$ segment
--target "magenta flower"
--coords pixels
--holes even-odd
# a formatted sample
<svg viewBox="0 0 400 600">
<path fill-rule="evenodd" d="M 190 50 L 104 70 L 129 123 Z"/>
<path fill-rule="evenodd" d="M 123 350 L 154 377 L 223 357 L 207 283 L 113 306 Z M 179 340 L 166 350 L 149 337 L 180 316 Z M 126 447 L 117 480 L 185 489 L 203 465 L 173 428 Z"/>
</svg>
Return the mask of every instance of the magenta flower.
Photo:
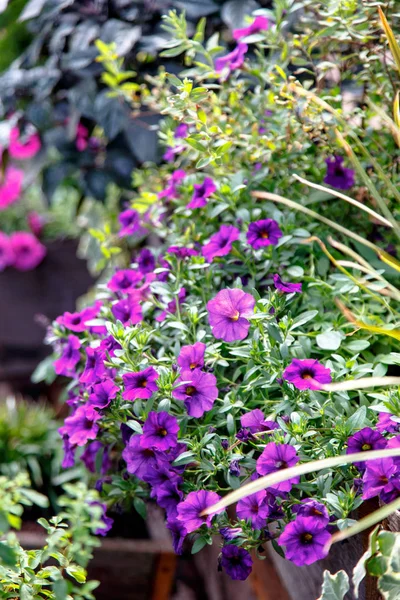
<svg viewBox="0 0 400 600">
<path fill-rule="evenodd" d="M 62 353 L 59 359 L 57 359 L 54 363 L 55 372 L 59 375 L 62 375 L 72 377 L 75 375 L 75 368 L 80 360 L 80 351 L 81 345 L 80 341 L 78 337 L 74 335 L 69 335 L 67 341 L 63 346 Z"/>
<path fill-rule="evenodd" d="M 335 156 L 326 159 L 327 172 L 323 182 L 338 189 L 346 190 L 352 187 L 355 181 L 355 175 L 353 170 L 343 166 L 344 159 L 340 156 Z"/>
<path fill-rule="evenodd" d="M 0 272 L 9 266 L 13 265 L 14 259 L 14 254 L 10 242 L 9 238 L 5 233 L 0 232 Z"/>
<path fill-rule="evenodd" d="M 182 347 L 179 355 L 177 359 L 177 362 L 180 368 L 184 370 L 193 370 L 204 366 L 204 356 L 206 348 L 205 344 L 201 342 L 197 342 L 193 345 L 187 345 Z"/>
<path fill-rule="evenodd" d="M 123 269 L 125 270 L 120 270 L 115 273 L 108 283 L 107 286 L 111 291 L 116 292 L 128 293 L 134 291 L 139 281 L 141 281 L 143 277 L 142 273 L 131 269 Z"/>
<path fill-rule="evenodd" d="M 283 234 L 279 227 L 278 223 L 272 219 L 263 219 L 250 223 L 247 234 L 247 241 L 256 250 L 269 245 L 276 245 Z"/>
<path fill-rule="evenodd" d="M 115 350 L 117 350 L 122 349 L 121 345 L 114 339 L 112 335 L 109 335 L 101 341 L 100 345 L 100 349 L 108 353 L 110 357 L 116 356 L 115 355 Z"/>
<path fill-rule="evenodd" d="M 132 373 L 124 374 L 122 377 L 125 390 L 121 396 L 126 400 L 133 401 L 137 399 L 149 399 L 152 395 L 152 394 L 158 390 L 158 386 L 156 382 L 159 376 L 156 370 L 150 366 L 143 370 L 136 373 Z"/>
<path fill-rule="evenodd" d="M 143 435 L 141 436 L 140 445 L 144 448 L 155 448 L 161 451 L 165 451 L 177 444 L 177 436 L 179 429 L 177 418 L 164 411 L 157 412 L 151 411 L 148 415 L 147 419 L 143 427 Z"/>
<path fill-rule="evenodd" d="M 263 16 L 257 16 L 253 22 L 247 27 L 233 30 L 233 37 L 236 41 L 242 38 L 259 32 L 263 30 L 267 30 L 270 24 L 268 19 Z"/>
<path fill-rule="evenodd" d="M 293 384 L 298 390 L 307 390 L 305 389 L 316 390 L 321 389 L 321 385 L 330 383 L 331 381 L 330 369 L 325 367 L 315 359 L 293 359 L 290 365 L 284 370 L 282 377 Z"/>
<path fill-rule="evenodd" d="M 84 463 L 86 468 L 92 473 L 96 473 L 97 469 L 96 464 L 96 460 L 99 452 L 102 452 L 102 460 L 100 468 L 100 473 L 105 474 L 111 467 L 111 463 L 107 447 L 105 447 L 100 441 L 95 441 L 88 444 L 83 452 L 80 457 L 80 460 Z"/>
<path fill-rule="evenodd" d="M 255 409 L 241 416 L 240 420 L 242 427 L 248 429 L 251 433 L 255 433 L 264 431 L 268 431 L 274 429 L 279 429 L 279 425 L 275 422 L 270 420 L 265 420 L 265 417 L 263 413 L 260 409 Z"/>
<path fill-rule="evenodd" d="M 363 499 L 368 499 L 380 495 L 384 497 L 384 501 L 387 502 L 395 499 L 399 493 L 400 489 L 400 473 L 392 458 L 385 458 L 376 460 L 368 461 L 365 463 L 366 469 L 363 478 L 364 487 L 363 488 Z"/>
<path fill-rule="evenodd" d="M 61 463 L 62 468 L 65 469 L 75 466 L 75 454 L 77 446 L 70 443 L 68 435 L 61 433 L 62 428 L 60 428 L 59 431 L 63 438 L 63 459 Z"/>
<path fill-rule="evenodd" d="M 175 170 L 172 174 L 168 182 L 168 187 L 158 193 L 158 199 L 166 198 L 169 200 L 175 199 L 179 197 L 179 192 L 178 194 L 177 186 L 181 184 L 186 175 L 185 171 L 181 170 Z"/>
<path fill-rule="evenodd" d="M 197 490 L 189 493 L 184 501 L 178 504 L 177 509 L 177 519 L 182 522 L 183 522 L 188 533 L 191 533 L 205 524 L 209 527 L 211 526 L 211 522 L 215 514 L 222 512 L 222 509 L 212 515 L 200 516 L 200 513 L 206 508 L 213 505 L 221 499 L 217 493 L 211 491 L 201 490 Z"/>
<path fill-rule="evenodd" d="M 127 209 L 119 215 L 118 219 L 122 227 L 119 232 L 119 236 L 123 237 L 136 234 L 141 235 L 145 232 L 140 223 L 140 215 L 136 210 L 132 209 Z"/>
<path fill-rule="evenodd" d="M 103 409 L 109 406 L 111 402 L 116 396 L 119 390 L 119 388 L 111 379 L 107 379 L 103 381 L 94 385 L 91 393 L 88 399 L 88 404 L 93 406 L 97 408 Z"/>
<path fill-rule="evenodd" d="M 154 256 L 151 251 L 146 248 L 143 248 L 140 253 L 138 259 L 138 265 L 140 272 L 144 275 L 148 274 L 153 272 L 155 268 L 155 260 Z"/>
<path fill-rule="evenodd" d="M 378 432 L 368 427 L 366 427 L 349 437 L 347 442 L 348 446 L 345 454 L 349 454 L 367 451 L 382 449 L 386 447 L 387 443 L 386 439 Z M 365 468 L 365 463 L 360 463 L 353 463 L 356 467 L 362 470 Z"/>
<path fill-rule="evenodd" d="M 242 581 L 247 579 L 251 572 L 253 563 L 250 553 L 246 550 L 233 544 L 223 546 L 221 556 L 221 566 L 231 578 L 233 580 L 237 580 Z"/>
<path fill-rule="evenodd" d="M 42 261 L 46 255 L 47 251 L 45 246 L 39 242 L 36 237 L 30 233 L 21 231 L 11 234 L 9 241 L 14 258 L 13 265 L 17 270 L 26 271 L 36 268 Z"/>
<path fill-rule="evenodd" d="M 101 415 L 92 407 L 87 405 L 82 405 L 76 409 L 73 415 L 70 416 L 65 419 L 64 426 L 59 429 L 61 435 L 67 435 L 71 444 L 79 446 L 84 446 L 87 441 L 95 439 L 99 430 L 99 426 L 96 422 L 101 419 Z"/>
<path fill-rule="evenodd" d="M 163 156 L 163 159 L 167 162 L 172 162 L 175 160 L 175 156 L 181 153 L 185 150 L 185 146 L 181 145 L 177 145 L 179 146 L 171 147 L 167 147 L 165 152 Z"/>
<path fill-rule="evenodd" d="M 158 469 L 159 467 L 168 466 L 166 454 L 155 449 L 147 448 L 143 448 L 141 445 L 141 435 L 132 435 L 122 453 L 122 457 L 127 464 L 127 471 L 139 478 L 144 480 L 148 474 Z"/>
<path fill-rule="evenodd" d="M 18 200 L 22 191 L 23 171 L 12 166 L 7 167 L 3 176 L 0 181 L 0 212 Z"/>
<path fill-rule="evenodd" d="M 278 274 L 274 274 L 273 276 L 273 280 L 275 288 L 279 291 L 285 293 L 300 293 L 302 290 L 302 284 L 300 283 L 294 283 L 286 282 L 282 281 L 282 280 Z"/>
<path fill-rule="evenodd" d="M 378 418 L 379 419 L 376 428 L 380 433 L 386 432 L 391 433 L 396 433 L 400 431 L 400 423 L 393 420 L 393 416 L 389 413 L 379 413 Z"/>
<path fill-rule="evenodd" d="M 170 254 L 176 255 L 178 259 L 183 259 L 198 255 L 198 253 L 195 249 L 191 248 L 175 246 L 170 246 L 166 251 Z"/>
<path fill-rule="evenodd" d="M 236 512 L 239 519 L 250 520 L 251 524 L 254 529 L 262 529 L 266 524 L 266 520 L 269 514 L 269 507 L 267 501 L 267 493 L 264 489 L 242 499 L 237 503 Z"/>
<path fill-rule="evenodd" d="M 181 304 L 185 300 L 186 296 L 186 288 L 181 288 L 176 298 L 169 302 L 167 306 L 166 310 L 162 311 L 156 318 L 156 322 L 161 322 L 165 320 L 168 314 L 175 314 L 177 309 L 177 303 Z"/>
<path fill-rule="evenodd" d="M 113 304 L 111 308 L 111 311 L 116 320 L 119 320 L 125 326 L 130 325 L 134 325 L 142 321 L 143 317 L 141 305 L 135 296 L 131 296 L 121 300 Z"/>
<path fill-rule="evenodd" d="M 273 442 L 269 442 L 256 462 L 256 470 L 259 475 L 267 475 L 296 465 L 299 459 L 297 455 L 296 450 L 293 446 L 286 444 L 277 444 Z M 279 483 L 270 488 L 273 493 L 278 492 L 289 492 L 294 484 L 299 483 L 300 479 L 299 477 L 295 477 Z"/>
<path fill-rule="evenodd" d="M 184 402 L 186 408 L 189 416 L 198 418 L 203 416 L 204 412 L 211 410 L 215 401 L 218 396 L 218 389 L 216 385 L 216 378 L 213 374 L 202 372 L 199 368 L 192 371 L 188 370 L 182 372 L 176 384 L 184 382 L 172 391 L 173 397 Z"/>
<path fill-rule="evenodd" d="M 76 149 L 80 152 L 82 152 L 87 148 L 88 144 L 89 130 L 82 123 L 78 123 L 76 130 L 76 141 L 75 139 Z"/>
<path fill-rule="evenodd" d="M 211 263 L 214 258 L 227 255 L 231 252 L 233 242 L 239 238 L 240 233 L 238 229 L 231 225 L 222 225 L 217 233 L 212 236 L 207 244 L 203 246 L 202 252 L 207 261 Z"/>
<path fill-rule="evenodd" d="M 95 384 L 105 376 L 106 372 L 106 368 L 104 364 L 104 353 L 98 348 L 87 347 L 86 350 L 87 359 L 84 370 L 79 380 L 81 383 L 90 384 Z"/>
<path fill-rule="evenodd" d="M 247 43 L 239 42 L 235 49 L 229 53 L 224 56 L 217 58 L 215 62 L 215 69 L 217 73 L 224 71 L 228 74 L 240 68 L 243 64 L 245 59 L 245 55 L 248 49 Z"/>
<path fill-rule="evenodd" d="M 96 304 L 95 306 L 89 307 L 84 308 L 82 311 L 73 313 L 66 312 L 62 315 L 56 319 L 56 322 L 68 329 L 77 333 L 85 331 L 89 328 L 85 323 L 97 317 L 98 312 L 99 308 Z"/>
<path fill-rule="evenodd" d="M 240 289 L 228 289 L 220 290 L 214 298 L 207 303 L 209 321 L 214 337 L 229 342 L 246 339 L 250 325 L 248 319 L 254 314 L 255 300 L 253 296 L 244 292 Z"/>
<path fill-rule="evenodd" d="M 27 218 L 28 225 L 30 230 L 35 237 L 40 237 L 43 231 L 43 228 L 46 222 L 46 219 L 37 213 L 33 211 L 28 213 Z"/>
<path fill-rule="evenodd" d="M 194 192 L 191 201 L 188 203 L 187 208 L 194 209 L 204 207 L 207 203 L 207 199 L 217 190 L 216 186 L 214 182 L 210 177 L 206 177 L 202 184 L 194 184 Z"/>
<path fill-rule="evenodd" d="M 319 522 L 324 526 L 328 524 L 330 519 L 328 511 L 325 505 L 311 498 L 307 498 L 302 500 L 299 504 L 295 504 L 292 508 L 292 511 L 298 515 L 304 517 L 312 517 L 314 520 L 314 522 Z"/>
<path fill-rule="evenodd" d="M 180 123 L 176 128 L 174 134 L 174 138 L 178 139 L 181 138 L 186 138 L 188 134 L 189 130 L 189 125 L 185 123 Z"/>
<path fill-rule="evenodd" d="M 40 136 L 36 133 L 30 135 L 25 141 L 21 141 L 20 134 L 18 127 L 11 128 L 10 136 L 10 140 L 8 150 L 10 156 L 16 159 L 28 159 L 34 157 L 39 151 L 41 147 Z"/>
<path fill-rule="evenodd" d="M 306 517 L 298 516 L 295 521 L 290 522 L 285 528 L 278 540 L 278 545 L 286 547 L 285 557 L 296 565 L 299 566 L 309 565 L 327 556 L 328 552 L 326 546 L 330 540 L 331 536 L 323 524 L 311 517 Z"/>
</svg>

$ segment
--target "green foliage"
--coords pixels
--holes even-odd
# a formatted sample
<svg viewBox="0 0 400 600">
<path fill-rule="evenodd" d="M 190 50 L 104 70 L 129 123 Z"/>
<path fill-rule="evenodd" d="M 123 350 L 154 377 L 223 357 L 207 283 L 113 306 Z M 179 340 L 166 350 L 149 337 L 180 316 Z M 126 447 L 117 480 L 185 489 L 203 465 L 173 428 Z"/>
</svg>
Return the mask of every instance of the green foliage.
<svg viewBox="0 0 400 600">
<path fill-rule="evenodd" d="M 84 484 L 65 485 L 65 495 L 60 498 L 61 513 L 48 521 L 44 519 L 38 520 L 46 533 L 45 546 L 36 550 L 26 550 L 19 544 L 18 535 L 10 532 L 0 543 L 0 598 L 9 598 L 18 597 L 22 599 L 47 598 L 57 600 L 94 600 L 93 591 L 99 583 L 92 581 L 88 582 L 86 568 L 95 547 L 99 546 L 99 542 L 94 536 L 95 531 L 104 527 L 101 517 L 103 513 L 101 507 L 94 502 L 98 501 L 98 493 L 88 490 Z M 5 533 L 10 526 L 19 528 L 23 505 L 29 505 L 31 500 L 26 498 L 26 493 L 29 489 L 21 486 L 29 486 L 29 478 L 22 474 L 11 480 L 0 477 L 0 535 Z M 33 501 L 40 500 L 38 496 Z"/>
</svg>

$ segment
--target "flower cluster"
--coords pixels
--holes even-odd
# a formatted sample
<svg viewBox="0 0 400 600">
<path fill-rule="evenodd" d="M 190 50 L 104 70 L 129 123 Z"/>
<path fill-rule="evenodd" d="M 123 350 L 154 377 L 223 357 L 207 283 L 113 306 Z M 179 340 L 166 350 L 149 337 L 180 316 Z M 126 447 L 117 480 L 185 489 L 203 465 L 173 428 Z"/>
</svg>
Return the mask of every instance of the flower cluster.
<svg viewBox="0 0 400 600">
<path fill-rule="evenodd" d="M 308 244 L 312 234 L 322 235 L 313 221 L 275 207 L 276 194 L 264 192 L 271 200 L 259 204 L 251 193 L 258 188 L 279 190 L 281 174 L 272 160 L 267 168 L 255 159 L 279 142 L 272 129 L 282 118 L 266 90 L 261 104 L 252 93 L 253 79 L 245 86 L 243 80 L 253 36 L 265 38 L 272 27 L 265 18 L 258 18 L 246 28 L 233 33 L 238 45 L 229 53 L 214 60 L 212 75 L 221 88 L 209 108 L 202 87 L 192 89 L 187 80 L 181 82 L 180 95 L 160 83 L 168 125 L 161 125 L 161 136 L 167 147 L 163 165 L 138 177 L 137 198 L 118 215 L 118 229 L 114 232 L 122 247 L 134 248 L 126 264 L 109 264 L 108 279 L 98 286 L 95 303 L 76 313 L 66 313 L 56 320 L 49 337 L 56 351 L 55 372 L 71 378 L 68 403 L 72 411 L 61 428 L 65 451 L 64 466 L 72 466 L 77 459 L 84 462 L 109 505 L 131 499 L 137 504 L 145 497 L 153 498 L 163 510 L 178 553 L 192 540 L 199 550 L 218 533 L 223 541 L 219 565 L 235 579 L 245 579 L 252 571 L 252 551 L 273 538 L 295 565 L 307 565 L 325 557 L 331 537 L 363 500 L 377 495 L 385 503 L 399 494 L 398 459 L 391 458 L 341 467 L 336 476 L 292 473 L 283 481 L 277 474 L 303 463 L 354 452 L 397 447 L 399 404 L 395 393 L 387 392 L 379 416 L 375 397 L 369 407 L 360 393 L 331 393 L 332 380 L 357 378 L 363 373 L 386 372 L 378 356 L 363 351 L 375 342 L 373 337 L 346 340 L 348 322 L 337 313 L 334 302 L 337 294 L 366 299 L 365 283 L 328 273 L 330 266 L 322 249 L 316 260 Z M 310 172 L 336 189 L 349 189 L 357 184 L 354 171 L 325 143 Z M 231 490 L 268 475 L 269 486 L 237 502 L 235 518 L 223 510 L 203 514 Z M 293 154 L 287 158 L 287 167 L 294 158 L 302 165 L 296 144 L 292 144 Z M 263 107 L 254 116 L 255 105 Z"/>
</svg>

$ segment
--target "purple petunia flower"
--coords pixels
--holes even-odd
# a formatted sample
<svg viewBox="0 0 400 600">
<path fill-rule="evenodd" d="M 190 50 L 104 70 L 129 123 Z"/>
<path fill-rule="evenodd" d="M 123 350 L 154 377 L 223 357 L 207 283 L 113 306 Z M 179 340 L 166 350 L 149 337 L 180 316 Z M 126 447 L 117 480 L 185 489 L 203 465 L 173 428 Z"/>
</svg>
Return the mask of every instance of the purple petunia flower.
<svg viewBox="0 0 400 600">
<path fill-rule="evenodd" d="M 96 422 L 101 419 L 101 415 L 91 406 L 87 405 L 82 405 L 76 409 L 73 415 L 66 418 L 63 426 L 59 430 L 60 434 L 69 436 L 69 442 L 74 445 L 81 446 L 85 445 L 88 440 L 92 440 L 96 438 L 99 428 Z"/>
<path fill-rule="evenodd" d="M 118 350 L 122 348 L 120 344 L 116 341 L 112 335 L 109 335 L 101 341 L 100 345 L 100 349 L 103 351 L 108 353 L 111 358 L 115 355 L 115 350 Z"/>
<path fill-rule="evenodd" d="M 234 50 L 224 56 L 217 58 L 215 62 L 215 69 L 217 73 L 224 71 L 229 75 L 230 73 L 239 68 L 243 65 L 245 57 L 248 47 L 244 42 L 239 42 Z"/>
<path fill-rule="evenodd" d="M 66 342 L 63 347 L 61 357 L 54 362 L 54 367 L 56 374 L 66 376 L 73 377 L 75 373 L 75 368 L 81 358 L 80 353 L 81 344 L 79 338 L 74 335 L 69 335 Z"/>
<path fill-rule="evenodd" d="M 130 297 L 121 300 L 115 303 L 111 307 L 111 311 L 116 320 L 121 321 L 123 325 L 134 325 L 142 321 L 143 317 L 141 305 L 135 295 L 130 295 Z"/>
<path fill-rule="evenodd" d="M 109 470 L 111 466 L 110 458 L 108 452 L 108 448 L 98 441 L 95 441 L 90 443 L 86 446 L 85 450 L 80 457 L 80 460 L 84 463 L 86 468 L 92 473 L 96 473 L 96 460 L 99 452 L 103 451 L 102 457 L 102 461 L 100 469 L 101 474 L 105 474 Z"/>
<path fill-rule="evenodd" d="M 321 389 L 321 384 L 326 384 L 331 382 L 330 369 L 325 367 L 316 360 L 310 359 L 293 359 L 290 365 L 284 370 L 282 377 L 293 384 L 297 389 L 304 390 L 306 389 L 315 390 Z"/>
<path fill-rule="evenodd" d="M 229 527 L 224 527 L 220 529 L 219 528 L 219 532 L 224 541 L 228 542 L 243 534 L 243 530 L 239 527 L 235 528 Z"/>
<path fill-rule="evenodd" d="M 282 281 L 282 280 L 278 274 L 274 274 L 273 276 L 273 280 L 275 288 L 279 291 L 285 293 L 300 293 L 302 290 L 302 284 L 300 283 L 294 283 L 286 282 Z"/>
<path fill-rule="evenodd" d="M 177 519 L 185 524 L 185 526 L 188 533 L 191 533 L 205 524 L 209 527 L 214 516 L 222 511 L 224 509 L 220 509 L 216 514 L 200 516 L 200 514 L 204 509 L 213 505 L 221 499 L 219 495 L 215 492 L 204 490 L 197 490 L 189 493 L 183 502 L 179 503 L 177 507 Z"/>
<path fill-rule="evenodd" d="M 288 444 L 277 444 L 273 442 L 269 442 L 256 462 L 256 470 L 259 475 L 267 475 L 296 465 L 299 459 L 295 448 Z M 299 477 L 295 477 L 288 480 L 281 482 L 270 488 L 270 492 L 289 492 L 294 484 L 299 483 L 300 479 Z"/>
<path fill-rule="evenodd" d="M 295 504 L 292 508 L 292 511 L 298 515 L 304 517 L 313 517 L 314 521 L 318 521 L 323 525 L 327 525 L 330 519 L 328 511 L 325 505 L 315 500 L 310 498 L 302 499 L 299 504 Z"/>
<path fill-rule="evenodd" d="M 214 337 L 229 342 L 246 339 L 250 325 L 248 318 L 254 314 L 255 300 L 253 296 L 244 292 L 240 289 L 228 289 L 220 290 L 214 298 L 207 303 L 209 321 Z"/>
<path fill-rule="evenodd" d="M 194 209 L 200 208 L 206 206 L 207 200 L 216 190 L 216 186 L 214 182 L 210 177 L 206 177 L 202 184 L 194 184 L 194 192 L 191 201 L 187 204 L 187 208 Z"/>
<path fill-rule="evenodd" d="M 123 269 L 125 270 L 120 270 L 115 273 L 106 286 L 113 292 L 118 292 L 127 293 L 135 291 L 137 284 L 142 280 L 143 276 L 141 272 L 135 271 L 132 269 Z"/>
<path fill-rule="evenodd" d="M 77 333 L 85 331 L 89 329 L 89 325 L 88 327 L 85 323 L 93 319 L 97 316 L 99 309 L 98 302 L 93 306 L 84 308 L 82 311 L 73 313 L 66 312 L 62 315 L 56 319 L 56 322 L 68 329 Z"/>
<path fill-rule="evenodd" d="M 69 438 L 67 434 L 62 434 L 62 430 L 58 430 L 63 437 L 63 450 L 64 454 L 63 459 L 61 465 L 63 469 L 66 469 L 75 466 L 75 459 L 76 445 L 71 444 Z"/>
<path fill-rule="evenodd" d="M 159 376 L 156 370 L 151 366 L 139 372 L 124 374 L 122 377 L 125 390 L 122 395 L 125 400 L 148 399 L 152 396 L 152 394 L 158 390 L 158 386 L 156 382 Z"/>
<path fill-rule="evenodd" d="M 380 433 L 386 432 L 391 433 L 396 433 L 400 431 L 400 423 L 395 421 L 391 418 L 394 416 L 389 413 L 379 413 L 378 418 L 379 419 L 376 428 Z"/>
<path fill-rule="evenodd" d="M 0 232 L 0 272 L 4 270 L 7 267 L 12 265 L 14 261 L 14 255 L 11 246 L 9 238 L 6 234 Z"/>
<path fill-rule="evenodd" d="M 179 355 L 177 359 L 177 362 L 180 368 L 186 370 L 193 370 L 204 366 L 204 358 L 206 346 L 203 342 L 197 342 L 193 345 L 187 345 L 182 347 Z"/>
<path fill-rule="evenodd" d="M 233 30 L 233 37 L 236 41 L 242 38 L 259 32 L 263 30 L 267 30 L 270 25 L 269 21 L 266 17 L 262 16 L 257 16 L 251 24 L 247 27 Z"/>
<path fill-rule="evenodd" d="M 178 487 L 177 483 L 173 481 L 168 481 L 163 484 L 157 488 L 156 495 L 157 504 L 167 512 L 167 519 L 176 518 L 177 514 L 177 507 L 179 503 L 183 500 L 184 495 L 182 491 Z"/>
<path fill-rule="evenodd" d="M 264 431 L 268 431 L 274 429 L 279 429 L 279 425 L 275 422 L 270 420 L 265 420 L 265 417 L 263 413 L 260 409 L 255 409 L 241 416 L 240 420 L 242 427 L 248 429 L 251 433 L 255 433 Z"/>
<path fill-rule="evenodd" d="M 171 518 L 173 519 L 168 519 L 166 525 L 167 529 L 171 532 L 172 538 L 172 542 L 174 551 L 177 555 L 181 555 L 183 551 L 183 546 L 184 540 L 187 534 L 187 530 L 183 523 L 175 518 Z"/>
<path fill-rule="evenodd" d="M 355 181 L 355 175 L 353 170 L 343 166 L 343 157 L 339 156 L 336 156 L 325 159 L 327 166 L 327 172 L 323 182 L 337 189 L 347 190 L 352 187 Z"/>
<path fill-rule="evenodd" d="M 202 247 L 202 252 L 204 257 L 206 258 L 207 262 L 212 262 L 213 258 L 228 255 L 231 251 L 233 242 L 239 238 L 240 233 L 238 229 L 231 225 L 222 225 L 217 233 L 211 236 L 210 241 Z"/>
<path fill-rule="evenodd" d="M 192 371 L 188 370 L 182 372 L 176 383 L 186 382 L 177 386 L 172 392 L 173 397 L 184 402 L 186 408 L 189 416 L 199 418 L 207 411 L 211 410 L 215 401 L 218 396 L 218 389 L 216 385 L 217 380 L 213 374 L 203 372 L 198 369 Z"/>
<path fill-rule="evenodd" d="M 111 380 L 109 379 L 94 385 L 91 393 L 88 399 L 88 403 L 94 407 L 103 409 L 109 406 L 111 402 L 116 396 L 120 388 Z"/>
<path fill-rule="evenodd" d="M 252 570 L 253 561 L 248 551 L 241 547 L 231 544 L 222 547 L 221 566 L 233 580 L 238 580 L 243 581 L 249 576 Z"/>
<path fill-rule="evenodd" d="M 272 219 L 263 219 L 250 223 L 247 234 L 247 242 L 256 250 L 269 245 L 276 245 L 283 234 L 279 227 L 278 223 Z"/>
<path fill-rule="evenodd" d="M 385 448 L 387 444 L 386 439 L 378 432 L 368 427 L 366 427 L 349 437 L 347 442 L 348 446 L 345 454 L 350 454 L 372 450 L 376 450 Z M 360 463 L 353 463 L 356 467 L 362 470 L 365 468 L 365 463 Z"/>
<path fill-rule="evenodd" d="M 103 526 L 96 529 L 95 534 L 96 535 L 106 536 L 107 533 L 111 530 L 114 520 L 106 515 L 107 505 L 98 501 L 94 501 L 89 504 L 96 506 L 98 506 L 102 508 L 103 513 L 100 518 Z"/>
<path fill-rule="evenodd" d="M 167 304 L 167 309 L 161 312 L 156 318 L 156 322 L 161 322 L 165 320 L 168 314 L 175 314 L 177 309 L 177 301 L 180 304 L 185 300 L 186 296 L 186 288 L 181 288 L 178 293 L 177 297 Z"/>
<path fill-rule="evenodd" d="M 170 177 L 168 182 L 168 186 L 163 190 L 158 193 L 158 199 L 166 198 L 169 200 L 175 199 L 179 197 L 177 186 L 181 184 L 186 175 L 185 171 L 181 170 L 175 170 Z"/>
<path fill-rule="evenodd" d="M 127 209 L 119 214 L 118 219 L 122 227 L 119 232 L 119 237 L 123 237 L 136 234 L 141 235 L 144 233 L 144 229 L 142 227 L 140 223 L 140 215 L 136 210 L 132 209 Z"/>
<path fill-rule="evenodd" d="M 239 519 L 250 520 L 253 528 L 258 529 L 262 529 L 266 524 L 266 520 L 269 514 L 269 507 L 267 501 L 267 493 L 264 489 L 242 499 L 237 503 L 236 512 Z"/>
<path fill-rule="evenodd" d="M 394 461 L 391 457 L 377 460 L 367 461 L 365 464 L 366 469 L 363 478 L 363 485 L 364 483 L 362 498 L 367 499 L 380 495 L 384 502 L 389 502 L 397 497 L 400 491 L 400 474 Z"/>
<path fill-rule="evenodd" d="M 196 256 L 198 255 L 198 251 L 192 248 L 175 246 L 171 246 L 167 249 L 167 253 L 176 255 L 177 258 L 182 259 L 188 258 L 192 256 Z"/>
<path fill-rule="evenodd" d="M 127 471 L 140 479 L 146 480 L 145 479 L 149 473 L 161 467 L 168 466 L 167 458 L 164 452 L 160 452 L 156 449 L 148 448 L 143 448 L 141 445 L 141 435 L 132 435 L 122 453 L 122 457 L 127 464 Z"/>
<path fill-rule="evenodd" d="M 234 477 L 240 477 L 240 467 L 239 460 L 232 460 L 229 466 L 229 474 Z"/>
<path fill-rule="evenodd" d="M 185 123 L 180 123 L 176 128 L 174 134 L 174 138 L 177 139 L 182 138 L 186 138 L 188 135 L 189 129 L 189 125 Z"/>
<path fill-rule="evenodd" d="M 138 266 L 141 273 L 145 275 L 154 271 L 156 265 L 154 256 L 150 250 L 146 248 L 143 248 L 140 253 L 138 259 Z"/>
<path fill-rule="evenodd" d="M 165 411 L 157 412 L 151 411 L 148 415 L 147 419 L 143 427 L 143 435 L 141 436 L 140 445 L 144 448 L 156 448 L 157 450 L 164 451 L 169 449 L 177 444 L 177 435 L 179 431 L 179 426 L 176 418 Z"/>
<path fill-rule="evenodd" d="M 46 247 L 31 233 L 22 231 L 20 232 L 16 232 L 10 235 L 9 240 L 11 251 L 13 255 L 13 261 L 12 266 L 18 270 L 23 271 L 27 271 L 36 268 L 42 261 L 46 255 L 47 251 Z"/>
<path fill-rule="evenodd" d="M 94 384 L 104 377 L 106 373 L 106 368 L 104 364 L 104 353 L 98 348 L 87 347 L 85 351 L 87 358 L 84 370 L 80 377 L 79 382 L 87 384 Z"/>
<path fill-rule="evenodd" d="M 176 155 L 181 153 L 185 150 L 185 146 L 181 145 L 177 145 L 179 146 L 171 147 L 167 147 L 165 152 L 163 156 L 163 159 L 167 162 L 172 162 L 176 159 L 175 158 Z"/>
<path fill-rule="evenodd" d="M 328 552 L 326 546 L 330 540 L 331 535 L 326 529 L 324 525 L 312 517 L 308 517 L 298 516 L 295 521 L 290 522 L 285 528 L 278 540 L 278 545 L 286 547 L 285 557 L 296 565 L 299 566 L 309 565 L 327 556 Z"/>
</svg>

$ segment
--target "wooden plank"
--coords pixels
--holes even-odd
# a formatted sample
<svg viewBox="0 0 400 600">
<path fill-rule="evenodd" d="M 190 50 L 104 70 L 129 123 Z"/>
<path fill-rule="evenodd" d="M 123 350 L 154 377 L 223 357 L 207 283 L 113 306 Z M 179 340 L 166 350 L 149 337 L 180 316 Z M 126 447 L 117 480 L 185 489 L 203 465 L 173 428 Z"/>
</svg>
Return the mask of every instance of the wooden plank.
<svg viewBox="0 0 400 600">
<path fill-rule="evenodd" d="M 175 554 L 170 552 L 168 553 L 161 553 L 156 561 L 155 574 L 155 578 L 152 595 L 152 600 L 169 600 L 171 596 L 175 575 L 177 563 L 177 558 Z"/>
</svg>

